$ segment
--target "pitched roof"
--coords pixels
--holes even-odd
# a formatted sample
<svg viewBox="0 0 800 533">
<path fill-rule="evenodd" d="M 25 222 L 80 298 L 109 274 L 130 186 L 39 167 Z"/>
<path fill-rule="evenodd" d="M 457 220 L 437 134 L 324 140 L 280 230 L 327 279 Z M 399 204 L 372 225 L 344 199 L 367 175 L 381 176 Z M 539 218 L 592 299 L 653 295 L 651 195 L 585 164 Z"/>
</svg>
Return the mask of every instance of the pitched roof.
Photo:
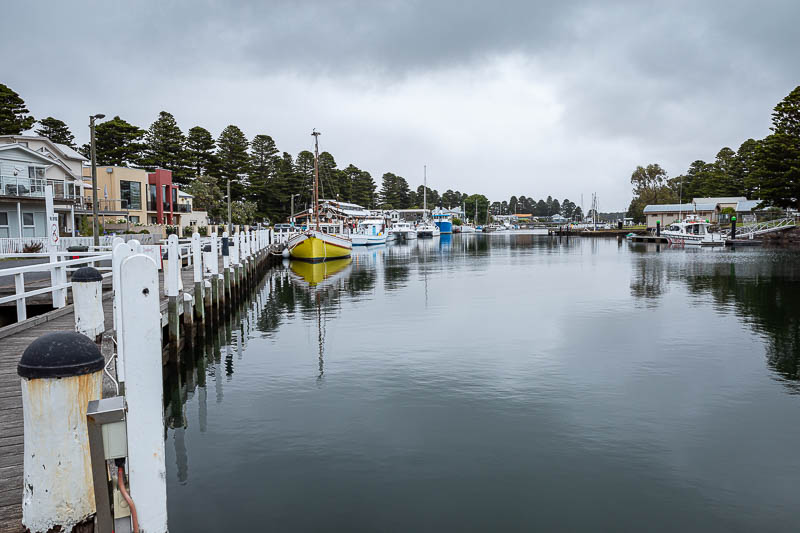
<svg viewBox="0 0 800 533">
<path fill-rule="evenodd" d="M 720 197 L 698 198 L 693 198 L 693 203 L 698 204 L 707 204 L 730 203 L 736 203 L 740 201 L 746 201 L 748 198 L 741 196 L 737 197 Z"/>
<path fill-rule="evenodd" d="M 41 152 L 31 149 L 23 145 L 15 143 L 9 144 L 0 144 L 0 152 L 13 151 L 13 150 L 25 152 L 28 155 L 32 156 L 41 161 L 50 165 L 58 163 Z"/>
<path fill-rule="evenodd" d="M 710 211 L 714 211 L 716 208 L 716 203 L 690 203 L 686 204 L 653 204 L 645 206 L 643 212 L 646 213 L 681 212 Z"/>
<path fill-rule="evenodd" d="M 749 212 L 759 207 L 763 200 L 758 199 L 756 200 L 746 200 L 737 202 L 735 210 L 738 212 Z"/>
</svg>

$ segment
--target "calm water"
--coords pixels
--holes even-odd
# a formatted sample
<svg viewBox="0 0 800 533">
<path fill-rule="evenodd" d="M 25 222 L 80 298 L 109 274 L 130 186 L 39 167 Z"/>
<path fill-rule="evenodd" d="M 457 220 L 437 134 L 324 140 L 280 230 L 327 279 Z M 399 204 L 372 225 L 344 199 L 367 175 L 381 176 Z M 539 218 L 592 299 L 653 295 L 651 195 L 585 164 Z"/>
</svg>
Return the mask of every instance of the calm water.
<svg viewBox="0 0 800 533">
<path fill-rule="evenodd" d="M 764 250 L 687 250 L 587 239 L 562 240 L 521 234 L 459 236 L 357 251 L 350 264 L 327 266 L 330 277 L 314 286 L 325 272 L 305 265 L 273 269 L 246 311 L 187 367 L 171 374 L 166 393 L 169 519 L 171 532 L 272 530 L 277 531 L 797 531 L 800 475 L 800 306 L 800 253 Z"/>
</svg>

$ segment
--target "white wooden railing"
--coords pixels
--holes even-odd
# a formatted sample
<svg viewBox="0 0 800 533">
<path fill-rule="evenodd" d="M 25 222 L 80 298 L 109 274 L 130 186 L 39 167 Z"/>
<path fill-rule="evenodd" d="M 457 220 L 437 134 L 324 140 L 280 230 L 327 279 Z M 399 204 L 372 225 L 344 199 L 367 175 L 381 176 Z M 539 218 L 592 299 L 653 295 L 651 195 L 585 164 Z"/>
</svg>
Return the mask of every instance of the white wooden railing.
<svg viewBox="0 0 800 533">
<path fill-rule="evenodd" d="M 60 308 L 66 305 L 68 298 L 67 292 L 73 284 L 67 280 L 67 273 L 84 266 L 93 266 L 101 272 L 105 271 L 104 278 L 111 276 L 110 266 L 98 266 L 97 263 L 101 261 L 110 261 L 112 257 L 110 253 L 83 253 L 78 259 L 63 259 L 63 257 L 77 255 L 76 253 L 68 252 L 53 254 L 57 260 L 48 262 L 5 269 L 0 269 L 0 277 L 14 277 L 14 294 L 8 296 L 0 297 L 0 305 L 12 302 L 16 303 L 17 321 L 27 320 L 27 299 L 37 295 L 51 294 L 53 308 Z M 50 273 L 50 285 L 41 288 L 28 290 L 25 287 L 25 275 L 37 272 Z M 50 257 L 50 254 L 17 254 L 26 258 Z"/>
<path fill-rule="evenodd" d="M 111 250 L 119 244 L 125 244 L 132 251 L 120 257 L 119 261 L 131 254 L 147 253 L 153 259 L 160 259 L 171 246 L 178 252 L 174 255 L 180 258 L 179 266 L 193 267 L 196 263 L 200 265 L 199 274 L 201 279 L 211 275 L 218 275 L 218 263 L 222 253 L 222 235 L 201 237 L 197 234 L 191 239 L 174 239 L 170 241 L 161 241 L 154 246 L 139 242 L 135 237 L 149 236 L 130 234 L 114 238 L 107 236 L 101 237 L 101 246 L 96 249 L 91 245 L 92 237 L 67 238 L 60 239 L 86 239 L 90 244 L 77 241 L 93 250 L 88 252 L 70 252 L 63 250 L 51 252 L 30 253 L 12 252 L 0 253 L 0 259 L 36 259 L 47 258 L 49 262 L 10 268 L 0 268 L 0 277 L 14 277 L 14 293 L 0 298 L 0 305 L 14 302 L 17 310 L 17 322 L 27 319 L 26 303 L 29 298 L 51 293 L 53 308 L 60 308 L 66 306 L 72 283 L 67 280 L 68 273 L 84 266 L 94 266 L 104 278 L 112 277 L 112 286 L 117 287 L 113 278 L 115 255 Z M 274 243 L 276 235 L 270 228 L 251 232 L 236 232 L 229 240 L 230 254 L 224 265 L 235 264 Z M 48 286 L 29 290 L 25 289 L 25 275 L 37 272 L 50 273 L 50 282 Z M 180 276 L 176 277 L 178 287 L 172 287 L 171 277 L 164 275 L 162 294 L 182 290 Z M 206 245 L 211 245 L 212 252 L 204 252 Z M 195 250 L 195 239 L 200 250 Z M 64 243 L 64 247 L 76 245 Z M 203 253 L 215 255 L 203 257 Z M 158 268 L 162 267 L 161 263 L 156 261 Z"/>
<path fill-rule="evenodd" d="M 24 248 L 29 245 L 41 244 L 42 250 L 46 248 L 48 239 L 44 237 L 5 238 L 0 238 L 0 254 L 14 254 L 23 253 Z M 114 238 L 120 237 L 125 241 L 136 239 L 143 244 L 153 244 L 155 236 L 147 234 L 122 234 L 118 235 L 104 235 L 100 237 L 100 246 L 110 247 Z M 68 247 L 81 246 L 87 246 L 91 248 L 94 244 L 94 237 L 60 237 L 56 246 L 58 251 L 66 251 Z"/>
</svg>

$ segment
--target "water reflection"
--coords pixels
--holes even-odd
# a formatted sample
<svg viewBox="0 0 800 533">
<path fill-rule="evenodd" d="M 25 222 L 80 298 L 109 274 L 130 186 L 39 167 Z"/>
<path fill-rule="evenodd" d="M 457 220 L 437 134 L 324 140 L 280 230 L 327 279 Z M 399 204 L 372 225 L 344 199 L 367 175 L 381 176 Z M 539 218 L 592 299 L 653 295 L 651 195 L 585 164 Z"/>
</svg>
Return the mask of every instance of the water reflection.
<svg viewBox="0 0 800 533">
<path fill-rule="evenodd" d="M 688 250 L 671 248 L 656 256 L 655 245 L 631 247 L 636 257 L 632 262 L 630 286 L 631 295 L 643 302 L 649 309 L 659 306 L 658 300 L 676 284 L 687 287 L 697 306 L 712 301 L 715 311 L 733 315 L 753 331 L 764 336 L 767 341 L 766 348 L 768 365 L 794 390 L 800 390 L 796 381 L 800 380 L 800 308 L 797 304 L 800 299 L 800 273 L 795 267 L 794 257 L 788 251 L 766 252 L 719 250 Z"/>
</svg>

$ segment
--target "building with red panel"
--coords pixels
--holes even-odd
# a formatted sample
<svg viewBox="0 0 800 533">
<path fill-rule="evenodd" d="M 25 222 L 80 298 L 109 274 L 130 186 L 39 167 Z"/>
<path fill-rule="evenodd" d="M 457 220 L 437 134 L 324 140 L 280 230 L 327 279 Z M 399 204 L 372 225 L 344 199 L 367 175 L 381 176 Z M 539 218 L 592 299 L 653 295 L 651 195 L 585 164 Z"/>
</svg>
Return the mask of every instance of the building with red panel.
<svg viewBox="0 0 800 533">
<path fill-rule="evenodd" d="M 178 205 L 178 193 L 179 187 L 172 182 L 172 172 L 164 169 L 157 169 L 153 172 L 148 174 L 148 191 L 147 200 L 148 216 L 150 224 L 160 224 L 179 225 Z"/>
</svg>

